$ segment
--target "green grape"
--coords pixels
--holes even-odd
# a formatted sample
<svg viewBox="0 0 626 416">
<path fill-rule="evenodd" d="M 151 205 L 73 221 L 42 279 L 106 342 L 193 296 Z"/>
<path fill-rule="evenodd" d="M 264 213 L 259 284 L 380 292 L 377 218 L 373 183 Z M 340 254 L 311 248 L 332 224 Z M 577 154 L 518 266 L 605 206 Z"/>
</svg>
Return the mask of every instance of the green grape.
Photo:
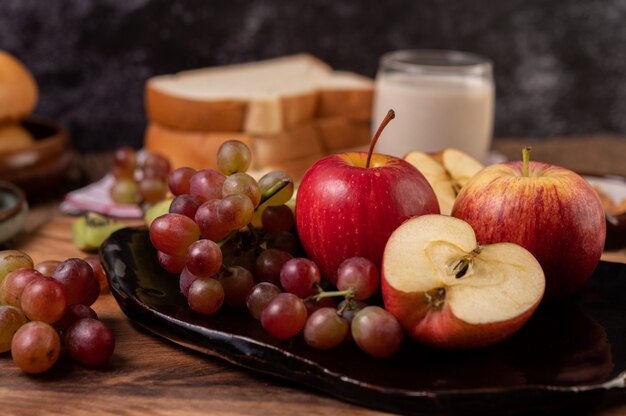
<svg viewBox="0 0 626 416">
<path fill-rule="evenodd" d="M 125 178 L 118 178 L 114 183 L 110 190 L 110 194 L 111 198 L 115 203 L 122 204 L 134 204 L 138 203 L 140 198 L 139 191 L 137 184 L 133 179 Z"/>
<path fill-rule="evenodd" d="M 230 175 L 234 173 L 242 173 L 246 172 L 250 165 L 251 161 L 251 153 L 248 147 L 243 142 L 235 140 L 230 140 L 223 143 L 220 147 L 217 154 L 217 162 L 220 172 L 226 175 Z"/>
<path fill-rule="evenodd" d="M 26 323 L 27 319 L 22 311 L 16 307 L 7 305 L 2 305 L 0 308 L 0 353 L 1 353 L 11 350 L 11 343 L 14 335 L 20 327 Z"/>
<path fill-rule="evenodd" d="M 222 197 L 226 197 L 231 195 L 240 194 L 248 196 L 255 207 L 259 204 L 261 198 L 261 194 L 259 186 L 255 179 L 251 176 L 245 173 L 236 173 L 227 177 L 222 188 Z"/>
<path fill-rule="evenodd" d="M 32 258 L 25 253 L 21 251 L 15 250 L 2 250 L 0 253 L 0 283 L 4 279 L 7 274 L 12 271 L 21 268 L 33 268 L 34 264 Z"/>
</svg>

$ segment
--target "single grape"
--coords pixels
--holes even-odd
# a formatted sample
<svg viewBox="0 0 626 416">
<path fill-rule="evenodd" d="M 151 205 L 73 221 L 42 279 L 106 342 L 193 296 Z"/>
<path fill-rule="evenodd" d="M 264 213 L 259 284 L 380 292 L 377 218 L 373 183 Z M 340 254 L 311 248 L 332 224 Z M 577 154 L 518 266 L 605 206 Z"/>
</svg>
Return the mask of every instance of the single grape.
<svg viewBox="0 0 626 416">
<path fill-rule="evenodd" d="M 61 262 L 60 260 L 45 260 L 35 265 L 34 268 L 36 270 L 42 274 L 48 276 L 52 276 L 53 273 L 56 268 Z"/>
<path fill-rule="evenodd" d="M 0 303 L 13 306 L 20 308 L 21 306 L 21 298 L 24 288 L 33 280 L 43 277 L 43 275 L 34 269 L 30 268 L 24 268 L 10 271 L 0 285 Z"/>
<path fill-rule="evenodd" d="M 292 337 L 299 333 L 304 327 L 307 319 L 307 310 L 302 300 L 297 296 L 291 293 L 280 293 L 270 301 L 261 314 L 261 323 L 263 327 L 269 334 L 278 339 L 284 340 Z"/>
<path fill-rule="evenodd" d="M 168 189 L 165 179 L 156 177 L 149 177 L 147 178 L 143 178 L 138 184 L 138 190 L 142 200 L 153 204 L 162 200 L 166 197 Z"/>
<path fill-rule="evenodd" d="M 303 331 L 304 338 L 307 344 L 314 348 L 322 350 L 328 350 L 334 348 L 346 339 L 349 327 L 348 322 L 337 314 L 337 309 L 329 307 L 325 307 L 317 310 L 308 318 Z"/>
<path fill-rule="evenodd" d="M 200 277 L 210 277 L 219 271 L 222 265 L 222 252 L 219 246 L 214 241 L 206 239 L 201 239 L 191 244 L 187 250 L 185 264 L 187 269 L 193 274 Z"/>
<path fill-rule="evenodd" d="M 79 304 L 92 305 L 96 300 L 100 293 L 100 285 L 91 265 L 82 259 L 76 258 L 69 258 L 59 264 L 52 276 L 56 280 L 63 284 L 67 297 L 67 301 L 68 305 Z"/>
<path fill-rule="evenodd" d="M 278 205 L 276 206 L 269 206 L 263 211 L 262 218 L 262 224 L 264 229 L 270 233 L 286 232 L 292 230 L 295 224 L 295 220 L 292 209 L 285 205 Z"/>
<path fill-rule="evenodd" d="M 319 269 L 313 261 L 305 258 L 293 258 L 285 263 L 282 268 L 280 274 L 280 280 L 282 288 L 286 291 L 301 297 L 305 297 L 317 293 L 319 288 L 315 287 L 320 284 L 321 278 Z"/>
<path fill-rule="evenodd" d="M 52 326 L 61 330 L 66 330 L 73 324 L 77 321 L 85 318 L 98 319 L 97 313 L 90 307 L 86 305 L 82 304 L 75 304 L 69 306 L 66 311 L 62 318 Z"/>
<path fill-rule="evenodd" d="M 233 266 L 228 268 L 226 272 L 220 273 L 217 278 L 222 285 L 225 293 L 225 303 L 234 307 L 245 307 L 248 294 L 255 285 L 255 281 L 253 275 L 246 269 L 240 266 Z"/>
<path fill-rule="evenodd" d="M 184 267 L 185 267 L 186 257 L 185 255 L 180 255 L 178 256 L 174 255 L 170 255 L 160 251 L 157 251 L 157 259 L 159 263 L 166 271 L 170 273 L 177 274 L 181 273 Z"/>
<path fill-rule="evenodd" d="M 6 352 L 11 349 L 11 342 L 14 335 L 21 326 L 25 324 L 27 320 L 24 314 L 20 309 L 13 306 L 5 305 L 0 305 L 0 353 Z"/>
<path fill-rule="evenodd" d="M 36 321 L 23 324 L 14 335 L 11 346 L 11 354 L 14 361 L 21 370 L 28 373 L 35 374 L 43 372 L 52 367 L 56 362 L 59 356 L 61 349 L 60 337 L 55 329 L 47 323 Z"/>
<path fill-rule="evenodd" d="M 147 152 L 142 164 L 142 169 L 144 178 L 158 178 L 163 180 L 167 180 L 171 167 L 169 160 L 167 158 L 160 154 L 152 152 Z"/>
<path fill-rule="evenodd" d="M 269 282 L 260 282 L 251 289 L 246 300 L 246 305 L 250 313 L 255 319 L 260 320 L 262 312 L 272 299 L 281 293 L 281 289 L 277 286 Z"/>
<path fill-rule="evenodd" d="M 127 146 L 123 146 L 116 149 L 113 156 L 111 171 L 114 177 L 118 179 L 122 178 L 129 179 L 133 179 L 137 163 L 137 157 L 135 149 Z"/>
<path fill-rule="evenodd" d="M 270 282 L 280 287 L 280 271 L 286 262 L 293 258 L 293 256 L 287 252 L 271 248 L 265 250 L 258 255 L 255 265 L 255 276 L 259 281 L 266 282 Z"/>
<path fill-rule="evenodd" d="M 33 261 L 29 255 L 21 251 L 17 250 L 2 250 L 0 253 L 0 284 L 8 273 L 14 270 L 22 268 L 34 268 Z"/>
<path fill-rule="evenodd" d="M 180 194 L 173 199 L 170 205 L 169 210 L 170 213 L 175 213 L 183 215 L 195 220 L 195 216 L 198 208 L 201 204 L 195 196 L 188 194 Z"/>
<path fill-rule="evenodd" d="M 271 198 L 267 200 L 268 206 L 281 205 L 287 203 L 291 198 L 293 196 L 294 188 L 293 180 L 287 173 L 279 171 L 273 171 L 264 175 L 258 182 L 260 191 L 263 197 L 270 196 L 271 193 Z M 275 191 L 280 188 L 280 191 Z"/>
<path fill-rule="evenodd" d="M 111 198 L 115 203 L 120 204 L 135 204 L 139 202 L 140 198 L 139 189 L 137 183 L 132 179 L 120 178 L 115 181 L 110 190 L 110 194 Z"/>
<path fill-rule="evenodd" d="M 108 282 L 105 271 L 98 255 L 88 255 L 82 259 L 87 262 L 91 267 L 94 273 L 94 274 L 98 281 L 100 289 L 100 293 L 104 293 L 109 289 Z"/>
<path fill-rule="evenodd" d="M 105 364 L 113 354 L 115 347 L 115 339 L 113 334 L 109 327 L 99 320 L 88 318 L 83 318 L 76 322 L 65 331 L 64 338 L 64 343 L 66 350 L 71 357 L 80 362 L 87 365 L 96 366 Z"/>
<path fill-rule="evenodd" d="M 261 196 L 259 185 L 253 177 L 245 173 L 235 173 L 226 178 L 223 184 L 222 193 L 222 197 L 226 197 L 230 195 L 235 195 L 240 194 L 248 196 L 255 207 L 259 204 Z"/>
<path fill-rule="evenodd" d="M 186 194 L 190 194 L 190 182 L 191 178 L 196 172 L 196 170 L 190 167 L 180 167 L 171 172 L 168 177 L 168 185 L 170 190 L 172 194 L 176 196 Z"/>
<path fill-rule="evenodd" d="M 192 310 L 199 313 L 208 315 L 217 312 L 221 307 L 225 298 L 225 292 L 220 282 L 214 278 L 208 277 L 202 277 L 193 281 L 188 292 L 188 304 Z"/>
<path fill-rule="evenodd" d="M 180 256 L 185 254 L 188 247 L 200 237 L 200 230 L 197 224 L 191 218 L 178 214 L 169 213 L 158 217 L 151 223 L 149 231 L 150 239 L 156 249 L 170 255 Z"/>
<path fill-rule="evenodd" d="M 218 208 L 218 214 L 220 222 L 232 230 L 238 229 L 244 227 L 249 224 L 254 213 L 254 204 L 246 195 L 238 194 L 234 194 L 223 197 L 225 198 L 220 201 Z"/>
<path fill-rule="evenodd" d="M 337 271 L 336 280 L 336 285 L 339 290 L 345 290 L 352 289 L 356 291 L 353 297 L 356 300 L 365 300 L 372 296 L 376 291 L 379 285 L 380 279 L 380 275 L 378 269 L 374 263 L 368 259 L 361 257 L 353 257 L 345 260 L 341 263 Z"/>
<path fill-rule="evenodd" d="M 179 281 L 179 286 L 182 294 L 186 297 L 188 296 L 189 290 L 192 284 L 195 280 L 199 278 L 199 277 L 195 275 L 185 268 L 184 267 L 180 274 Z"/>
<path fill-rule="evenodd" d="M 40 321 L 51 324 L 59 320 L 64 314 L 68 305 L 65 287 L 60 281 L 48 276 L 42 276 L 42 277 L 34 279 L 24 287 L 20 301 L 21 308 L 30 321 Z"/>
<path fill-rule="evenodd" d="M 368 354 L 375 357 L 389 357 L 399 350 L 403 339 L 403 331 L 397 319 L 390 313 L 384 309 L 377 306 L 367 306 L 358 312 L 354 317 L 351 323 L 351 331 L 352 337 L 360 348 Z"/>
<path fill-rule="evenodd" d="M 211 169 L 204 169 L 199 171 L 198 171 L 191 177 L 189 193 L 197 198 L 201 202 L 205 202 L 212 199 L 218 199 L 222 198 L 222 190 L 223 184 L 226 178 L 223 174 Z"/>
<path fill-rule="evenodd" d="M 289 232 L 280 232 L 272 234 L 268 240 L 267 245 L 268 248 L 274 248 L 280 250 L 285 251 L 289 253 L 293 256 L 297 256 L 299 252 L 299 245 L 297 237 L 293 233 Z"/>
<path fill-rule="evenodd" d="M 247 145 L 240 141 L 236 140 L 230 140 L 223 143 L 218 150 L 217 155 L 217 162 L 220 172 L 226 175 L 230 175 L 234 173 L 241 173 L 246 172 L 250 165 L 251 161 L 251 153 Z"/>
<path fill-rule="evenodd" d="M 214 199 L 205 202 L 198 207 L 195 216 L 195 221 L 203 238 L 217 242 L 223 240 L 230 232 L 232 228 L 221 220 L 219 216 L 219 211 L 221 200 Z"/>
</svg>

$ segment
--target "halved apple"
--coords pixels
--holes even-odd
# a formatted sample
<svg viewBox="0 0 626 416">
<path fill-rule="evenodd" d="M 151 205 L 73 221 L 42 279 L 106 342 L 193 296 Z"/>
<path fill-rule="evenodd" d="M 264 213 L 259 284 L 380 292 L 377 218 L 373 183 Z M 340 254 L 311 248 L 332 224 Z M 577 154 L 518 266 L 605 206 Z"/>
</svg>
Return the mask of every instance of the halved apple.
<svg viewBox="0 0 626 416">
<path fill-rule="evenodd" d="M 545 287 L 544 273 L 537 260 L 525 249 L 513 243 L 501 243 L 481 246 L 477 244 L 475 233 L 469 224 L 456 218 L 442 215 L 423 215 L 406 221 L 392 233 L 386 245 L 383 257 L 381 286 L 385 308 L 397 318 L 408 335 L 419 342 L 432 347 L 447 349 L 464 349 L 491 345 L 504 339 L 516 332 L 530 317 L 542 299 Z"/>
<path fill-rule="evenodd" d="M 447 148 L 442 151 L 437 153 L 429 154 L 419 151 L 412 151 L 405 156 L 405 160 L 417 168 L 426 178 L 435 192 L 440 206 L 440 211 L 442 214 L 449 215 L 455 200 L 456 196 L 460 190 L 469 180 L 473 176 L 485 166 L 469 155 L 455 148 Z"/>
</svg>

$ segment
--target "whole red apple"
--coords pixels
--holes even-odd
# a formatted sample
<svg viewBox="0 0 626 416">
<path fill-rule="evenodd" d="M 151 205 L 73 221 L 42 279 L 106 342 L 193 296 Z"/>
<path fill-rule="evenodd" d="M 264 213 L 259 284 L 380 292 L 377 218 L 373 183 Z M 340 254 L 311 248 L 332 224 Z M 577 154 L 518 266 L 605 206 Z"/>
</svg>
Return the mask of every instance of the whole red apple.
<svg viewBox="0 0 626 416">
<path fill-rule="evenodd" d="M 575 172 L 555 165 L 529 161 L 530 149 L 524 149 L 524 160 L 489 166 L 473 177 L 457 196 L 451 215 L 464 220 L 471 224 L 480 243 L 513 242 L 523 246 L 535 256 L 543 268 L 546 279 L 546 300 L 555 301 L 564 299 L 581 289 L 597 265 L 603 250 L 606 234 L 605 214 L 599 198 L 593 188 Z"/>
<path fill-rule="evenodd" d="M 296 208 L 296 220 L 299 237 L 305 252 L 319 267 L 323 275 L 334 283 L 338 266 L 347 258 L 358 256 L 367 258 L 380 267 L 384 248 L 391 233 L 404 221 L 413 216 L 439 212 L 438 202 L 432 188 L 422 174 L 413 166 L 400 158 L 372 153 L 375 143 L 385 123 L 382 124 L 372 142 L 369 152 L 350 152 L 331 155 L 321 159 L 306 172 L 297 191 Z"/>
</svg>

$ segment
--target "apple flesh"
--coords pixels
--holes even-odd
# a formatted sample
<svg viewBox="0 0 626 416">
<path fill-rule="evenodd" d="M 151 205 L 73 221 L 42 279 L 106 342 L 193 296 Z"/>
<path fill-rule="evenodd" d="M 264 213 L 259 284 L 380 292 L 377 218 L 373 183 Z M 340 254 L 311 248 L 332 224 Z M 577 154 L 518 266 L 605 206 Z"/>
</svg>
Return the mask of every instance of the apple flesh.
<svg viewBox="0 0 626 416">
<path fill-rule="evenodd" d="M 405 156 L 405 160 L 417 168 L 426 178 L 433 189 L 439 202 L 440 210 L 442 214 L 449 215 L 452 209 L 456 197 L 461 188 L 478 172 L 485 166 L 469 155 L 455 148 L 447 148 L 440 152 L 430 154 L 419 151 L 412 151 Z"/>
<path fill-rule="evenodd" d="M 420 343 L 437 348 L 453 350 L 481 347 L 496 343 L 515 333 L 530 317 L 541 301 L 545 286 L 544 274 L 537 260 L 523 247 L 510 243 L 502 243 L 490 245 L 478 245 L 474 231 L 469 224 L 456 218 L 442 215 L 425 215 L 407 220 L 392 233 L 384 251 L 381 286 L 385 308 L 397 318 L 408 335 Z"/>
<path fill-rule="evenodd" d="M 318 265 L 323 275 L 335 284 L 337 268 L 346 258 L 358 256 L 367 258 L 380 268 L 383 251 L 388 238 L 396 227 L 412 216 L 439 212 L 436 196 L 425 178 L 416 168 L 400 158 L 379 154 L 372 154 L 370 166 L 366 167 L 368 152 L 348 152 L 328 156 L 319 160 L 305 174 L 298 189 L 296 201 L 296 220 L 299 237 L 307 256 Z"/>
<path fill-rule="evenodd" d="M 489 166 L 476 175 L 459 193 L 451 214 L 470 223 L 481 243 L 512 242 L 523 246 L 535 256 L 543 268 L 546 278 L 546 301 L 557 301 L 567 298 L 582 288 L 599 262 L 603 250 L 606 234 L 605 214 L 600 201 L 594 189 L 576 173 L 562 167 L 536 162 L 527 162 L 527 176 L 524 172 L 524 163 L 520 161 Z"/>
</svg>

